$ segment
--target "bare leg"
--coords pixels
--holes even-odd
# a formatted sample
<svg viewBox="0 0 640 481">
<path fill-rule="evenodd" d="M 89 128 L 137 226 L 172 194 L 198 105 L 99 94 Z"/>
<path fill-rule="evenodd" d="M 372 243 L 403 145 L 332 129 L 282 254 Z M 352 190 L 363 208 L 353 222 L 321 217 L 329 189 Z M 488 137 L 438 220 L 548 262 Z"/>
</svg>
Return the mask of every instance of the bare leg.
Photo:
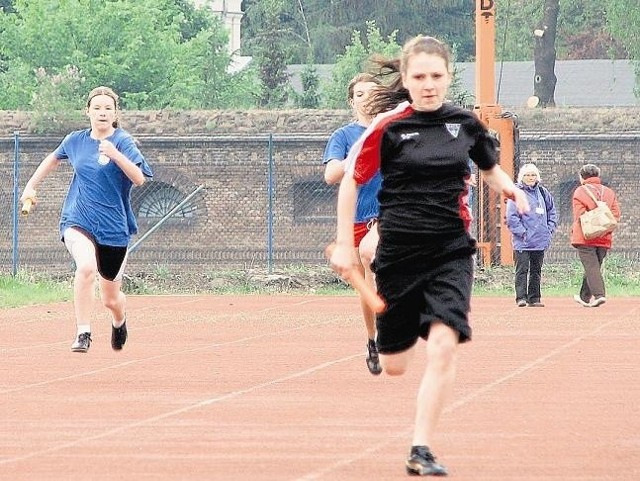
<svg viewBox="0 0 640 481">
<path fill-rule="evenodd" d="M 120 280 L 109 281 L 100 277 L 100 285 L 101 299 L 103 304 L 110 312 L 114 321 L 118 322 L 118 323 L 124 319 L 126 308 L 126 296 L 121 290 L 122 281 Z"/>
<path fill-rule="evenodd" d="M 74 260 L 76 267 L 73 286 L 74 294 L 74 308 L 77 325 L 89 325 L 93 316 L 94 303 L 95 297 L 95 281 L 97 268 L 95 247 L 92 241 L 85 235 L 81 232 L 72 228 L 68 228 L 64 233 L 64 237 L 65 245 L 72 256 Z"/>
<path fill-rule="evenodd" d="M 456 347 L 458 343 L 458 334 L 443 324 L 438 322 L 431 325 L 429 336 L 427 342 L 427 365 L 418 392 L 416 405 L 415 424 L 411 451 L 406 463 L 407 472 L 412 475 L 432 475 L 437 476 L 448 475 L 445 467 L 437 463 L 429 447 L 446 398 L 450 391 L 455 377 L 455 369 Z M 400 375 L 404 373 L 415 354 L 415 345 L 410 349 L 401 353 L 390 355 L 381 355 L 381 362 L 386 373 L 390 375 Z"/>
<path fill-rule="evenodd" d="M 375 314 L 362 298 L 360 300 L 361 308 L 364 320 L 367 333 L 368 339 L 374 340 L 376 333 L 376 328 L 375 324 L 376 320 L 376 316 Z M 365 280 L 367 280 L 367 273 L 365 269 L 364 277 L 365 275 Z"/>
<path fill-rule="evenodd" d="M 391 354 L 380 354 L 380 360 L 385 373 L 391 376 L 399 376 L 405 373 L 408 366 L 414 357 L 415 353 L 415 345 L 407 350 L 399 353 Z"/>
<path fill-rule="evenodd" d="M 128 332 L 126 324 L 126 295 L 121 291 L 122 283 L 122 277 L 126 262 L 126 255 L 120 266 L 119 271 L 115 276 L 114 280 L 108 280 L 100 275 L 100 287 L 101 299 L 104 306 L 110 313 L 112 318 L 111 322 L 112 326 L 111 345 L 113 350 L 118 351 L 122 349 L 128 337 Z"/>
<path fill-rule="evenodd" d="M 379 238 L 376 224 L 375 223 L 360 243 L 358 250 L 361 263 L 363 270 L 364 278 L 371 287 L 375 289 L 375 276 L 371 270 L 370 266 L 376 251 Z M 375 313 L 361 300 L 361 305 L 366 328 L 369 339 L 375 339 L 376 329 L 375 323 L 376 319 Z"/>
<path fill-rule="evenodd" d="M 450 394 L 455 380 L 458 342 L 458 332 L 439 322 L 432 325 L 427 343 L 427 365 L 418 391 L 413 442 L 413 445 L 424 445 L 429 446 L 433 439 L 433 435 L 444 406 L 444 403 Z"/>
</svg>

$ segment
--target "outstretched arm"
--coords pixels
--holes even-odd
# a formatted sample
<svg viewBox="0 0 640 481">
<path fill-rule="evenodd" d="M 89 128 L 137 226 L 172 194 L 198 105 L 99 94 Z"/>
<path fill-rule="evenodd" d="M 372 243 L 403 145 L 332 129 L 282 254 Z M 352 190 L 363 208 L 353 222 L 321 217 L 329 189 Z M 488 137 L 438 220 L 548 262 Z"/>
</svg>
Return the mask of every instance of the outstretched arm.
<svg viewBox="0 0 640 481">
<path fill-rule="evenodd" d="M 353 177 L 346 172 L 339 186 L 337 205 L 337 227 L 336 246 L 330 259 L 332 268 L 342 277 L 349 277 L 350 274 L 356 263 L 355 255 L 353 229 L 353 222 L 355 215 L 355 208 L 357 196 L 357 184 Z"/>
<path fill-rule="evenodd" d="M 514 201 L 517 212 L 522 213 L 530 211 L 528 201 L 524 192 L 517 188 L 514 183 L 499 165 L 496 165 L 487 171 L 483 171 L 483 176 L 485 181 L 491 189 Z"/>
<path fill-rule="evenodd" d="M 20 198 L 20 202 L 23 203 L 28 199 L 35 203 L 37 187 L 48 175 L 51 172 L 57 168 L 60 163 L 60 160 L 56 158 L 54 154 L 52 153 L 45 157 L 45 158 L 37 168 L 28 181 Z"/>
</svg>

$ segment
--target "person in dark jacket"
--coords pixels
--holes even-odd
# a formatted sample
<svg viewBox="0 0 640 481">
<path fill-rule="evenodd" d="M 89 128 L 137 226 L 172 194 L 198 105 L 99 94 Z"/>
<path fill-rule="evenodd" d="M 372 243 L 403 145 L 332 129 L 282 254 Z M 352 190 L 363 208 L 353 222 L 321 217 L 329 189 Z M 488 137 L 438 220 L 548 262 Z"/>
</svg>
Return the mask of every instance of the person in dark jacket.
<svg viewBox="0 0 640 481">
<path fill-rule="evenodd" d="M 596 199 L 606 203 L 615 217 L 619 222 L 621 213 L 616 194 L 612 189 L 603 185 L 600 176 L 600 168 L 592 164 L 587 164 L 582 166 L 579 172 L 580 185 L 574 192 L 572 198 L 573 222 L 570 243 L 577 249 L 579 257 L 584 269 L 584 274 L 579 295 L 574 295 L 574 300 L 584 307 L 598 307 L 606 302 L 604 281 L 602 273 L 602 266 L 605 257 L 612 246 L 613 234 L 609 232 L 600 237 L 592 239 L 585 239 L 580 223 L 580 216 L 588 210 L 595 208 L 595 204 L 586 189 L 589 189 Z"/>
<path fill-rule="evenodd" d="M 518 212 L 513 201 L 507 201 L 506 218 L 506 224 L 512 234 L 512 240 L 515 262 L 515 284 L 516 302 L 519 307 L 545 307 L 541 300 L 541 274 L 545 251 L 549 248 L 552 238 L 557 226 L 557 214 L 553 197 L 549 191 L 540 183 L 540 171 L 532 162 L 523 165 L 519 171 L 516 186 L 526 194 L 530 207 L 528 212 Z"/>
</svg>

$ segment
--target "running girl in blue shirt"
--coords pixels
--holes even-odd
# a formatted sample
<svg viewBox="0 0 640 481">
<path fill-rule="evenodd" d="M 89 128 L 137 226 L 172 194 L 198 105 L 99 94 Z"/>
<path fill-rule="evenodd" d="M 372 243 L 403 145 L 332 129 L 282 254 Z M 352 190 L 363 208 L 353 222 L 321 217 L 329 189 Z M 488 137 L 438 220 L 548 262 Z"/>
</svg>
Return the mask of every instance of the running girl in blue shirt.
<svg viewBox="0 0 640 481">
<path fill-rule="evenodd" d="M 379 85 L 380 81 L 371 74 L 362 73 L 355 76 L 348 85 L 348 102 L 352 109 L 355 117 L 354 121 L 334 131 L 330 137 L 324 151 L 323 160 L 325 167 L 324 179 L 330 185 L 340 183 L 345 171 L 345 160 L 351 147 L 364 132 L 373 119 L 367 112 L 366 103 L 372 89 Z M 359 187 L 355 215 L 353 220 L 354 246 L 358 251 L 359 261 L 357 265 L 367 282 L 374 288 L 375 281 L 370 265 L 375 253 L 378 240 L 378 235 L 376 223 L 379 212 L 379 205 L 377 197 L 381 182 L 380 174 L 376 173 L 367 183 Z M 366 361 L 369 371 L 375 375 L 382 373 L 375 341 L 375 314 L 367 304 L 361 300 L 361 307 L 368 336 Z"/>
<path fill-rule="evenodd" d="M 36 189 L 44 178 L 66 160 L 73 168 L 73 175 L 63 207 L 60 222 L 60 236 L 76 265 L 73 287 L 77 334 L 70 350 L 76 352 L 87 352 L 91 342 L 91 320 L 94 295 L 94 283 L 97 271 L 102 303 L 110 311 L 112 318 L 112 349 L 121 350 L 127 339 L 126 312 L 126 298 L 121 289 L 123 273 L 126 263 L 128 245 L 132 235 L 138 231 L 130 200 L 132 185 L 140 186 L 153 174 L 131 135 L 118 126 L 118 95 L 109 87 L 97 87 L 89 93 L 86 109 L 91 128 L 72 132 L 67 135 L 56 149 L 43 160 L 27 183 L 21 197 L 22 202 L 36 199 Z"/>
</svg>

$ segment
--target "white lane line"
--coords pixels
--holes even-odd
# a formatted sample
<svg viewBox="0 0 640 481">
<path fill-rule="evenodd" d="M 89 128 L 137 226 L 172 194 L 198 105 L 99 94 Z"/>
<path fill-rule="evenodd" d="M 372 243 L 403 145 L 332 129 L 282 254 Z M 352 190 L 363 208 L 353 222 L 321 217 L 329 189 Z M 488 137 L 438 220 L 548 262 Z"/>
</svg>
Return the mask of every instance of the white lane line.
<svg viewBox="0 0 640 481">
<path fill-rule="evenodd" d="M 181 349 L 153 356 L 130 360 L 107 366 L 102 368 L 64 376 L 53 378 L 35 383 L 27 384 L 6 389 L 0 390 L 0 394 L 6 394 L 20 392 L 29 389 L 41 387 L 61 382 L 90 376 L 100 373 L 121 368 L 127 366 L 143 363 L 174 356 L 217 348 L 246 343 L 260 339 L 275 336 L 279 337 L 284 335 L 311 327 L 316 327 L 335 323 L 340 321 L 333 319 L 311 324 L 307 324 L 283 330 L 267 332 L 253 336 L 250 336 L 225 342 L 209 344 L 188 349 Z M 76 355 L 71 352 L 70 355 Z"/>
<path fill-rule="evenodd" d="M 248 316 L 264 314 L 281 309 L 284 306 L 280 305 L 261 309 L 254 312 L 241 311 L 237 312 L 231 312 L 224 314 L 212 314 L 209 321 L 228 320 Z M 24 344 L 7 348 L 0 348 L 0 354 L 4 353 L 28 350 L 32 348 L 48 348 L 68 344 L 68 340 L 49 343 L 33 344 Z M 141 331 L 147 329 L 155 329 L 155 328 L 190 322 L 188 319 L 178 319 L 173 321 L 138 327 L 130 330 L 133 331 Z M 154 306 L 146 306 L 138 308 L 131 309 L 131 316 L 135 318 L 135 313 L 151 310 L 157 308 Z M 316 302 L 318 300 L 307 300 L 284 305 L 286 307 L 297 307 Z M 26 321 L 28 322 L 10 323 L 6 324 L 8 326 L 13 327 L 38 321 Z M 177 305 L 183 305 L 192 304 L 202 299 L 198 298 L 187 302 L 178 303 Z M 5 325 L 0 322 L 0 328 Z"/>
<path fill-rule="evenodd" d="M 5 465 L 29 459 L 48 454 L 107 437 L 138 427 L 147 425 L 182 414 L 217 403 L 236 398 L 256 391 L 311 374 L 316 372 L 333 366 L 340 363 L 347 362 L 362 357 L 362 353 L 345 357 L 318 365 L 305 370 L 290 374 L 277 379 L 262 383 L 246 388 L 208 399 L 176 409 L 159 415 L 122 425 L 116 428 L 110 429 L 91 436 L 84 436 L 73 441 L 63 443 L 44 449 L 34 451 L 0 460 L 0 465 Z"/>
<path fill-rule="evenodd" d="M 585 339 L 596 335 L 620 320 L 615 320 L 599 326 L 590 332 L 577 337 L 554 349 L 532 361 L 514 370 L 510 373 L 504 376 L 482 386 L 469 394 L 454 402 L 443 410 L 443 414 L 448 414 L 468 404 L 473 400 L 510 380 L 519 376 L 540 366 L 550 359 L 560 354 Z M 295 479 L 295 481 L 312 481 L 317 480 L 329 475 L 330 479 L 336 479 L 339 477 L 334 474 L 337 470 L 350 465 L 366 458 L 370 455 L 391 445 L 397 438 L 410 436 L 413 428 L 412 426 L 404 430 L 392 434 L 390 439 L 376 444 L 353 456 L 339 460 L 332 464 L 320 469 L 306 474 Z"/>
</svg>

